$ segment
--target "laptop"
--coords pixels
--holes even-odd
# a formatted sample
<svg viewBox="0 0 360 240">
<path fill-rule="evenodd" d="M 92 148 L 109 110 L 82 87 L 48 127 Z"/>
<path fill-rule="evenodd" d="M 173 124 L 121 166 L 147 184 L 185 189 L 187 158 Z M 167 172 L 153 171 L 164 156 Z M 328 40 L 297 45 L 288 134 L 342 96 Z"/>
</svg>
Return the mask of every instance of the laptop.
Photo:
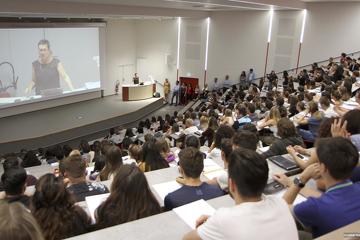
<svg viewBox="0 0 360 240">
<path fill-rule="evenodd" d="M 297 164 L 289 160 L 282 156 L 272 156 L 274 157 L 270 157 L 269 160 L 280 167 L 288 171 L 293 170 L 299 168 Z"/>
</svg>

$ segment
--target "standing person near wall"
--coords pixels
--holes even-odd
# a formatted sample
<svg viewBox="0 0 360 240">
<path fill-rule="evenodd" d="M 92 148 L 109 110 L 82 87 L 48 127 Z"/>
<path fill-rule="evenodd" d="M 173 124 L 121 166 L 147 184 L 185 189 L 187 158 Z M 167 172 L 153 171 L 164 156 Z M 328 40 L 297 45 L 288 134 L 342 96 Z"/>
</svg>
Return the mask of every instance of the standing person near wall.
<svg viewBox="0 0 360 240">
<path fill-rule="evenodd" d="M 272 91 L 274 84 L 276 88 L 277 86 L 277 82 L 278 78 L 275 72 L 276 71 L 271 71 L 271 72 L 268 76 L 267 74 L 268 81 L 269 79 L 268 91 Z"/>
<path fill-rule="evenodd" d="M 171 104 L 169 105 L 173 105 L 173 102 L 175 96 L 176 101 L 175 106 L 177 106 L 179 101 L 179 94 L 180 90 L 179 81 L 176 81 L 176 84 L 173 89 L 173 93 L 171 101 Z"/>
<path fill-rule="evenodd" d="M 247 76 L 247 80 L 248 86 L 249 86 L 254 83 L 255 79 L 256 79 L 256 75 L 253 69 L 251 68 L 249 71 L 248 75 Z"/>
<path fill-rule="evenodd" d="M 223 90 L 227 90 L 227 89 L 231 88 L 232 84 L 231 80 L 230 79 L 228 74 L 227 76 L 226 74 L 225 79 L 223 83 Z"/>
<path fill-rule="evenodd" d="M 168 100 L 171 87 L 170 83 L 166 77 L 163 87 L 164 93 L 165 102 L 168 103 Z"/>
<path fill-rule="evenodd" d="M 220 88 L 218 81 L 218 80 L 217 76 L 215 79 L 214 77 L 214 82 L 213 89 L 211 90 L 215 91 L 218 91 Z"/>
<path fill-rule="evenodd" d="M 244 89 L 247 87 L 247 77 L 245 71 L 242 71 L 241 75 L 240 76 L 240 86 L 243 90 Z"/>
</svg>

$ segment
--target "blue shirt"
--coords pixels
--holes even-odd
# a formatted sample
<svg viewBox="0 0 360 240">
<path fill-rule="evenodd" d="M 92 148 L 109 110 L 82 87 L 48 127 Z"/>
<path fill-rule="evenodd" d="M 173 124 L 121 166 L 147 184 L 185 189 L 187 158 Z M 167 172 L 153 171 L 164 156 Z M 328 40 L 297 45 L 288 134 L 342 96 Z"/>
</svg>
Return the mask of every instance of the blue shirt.
<svg viewBox="0 0 360 240">
<path fill-rule="evenodd" d="M 353 184 L 351 181 L 346 181 L 329 188 L 320 198 L 308 198 L 308 200 L 299 204 L 294 207 L 294 213 L 298 220 L 307 227 L 311 227 L 314 238 L 318 237 L 337 229 L 352 223 L 360 219 L 360 184 L 358 183 Z"/>
<path fill-rule="evenodd" d="M 355 183 L 356 182 L 360 182 L 360 167 L 356 167 L 353 171 L 350 180 L 351 178 L 351 181 Z"/>
<path fill-rule="evenodd" d="M 310 117 L 308 120 L 308 125 L 309 131 L 314 135 L 312 136 L 317 137 L 318 133 L 318 130 L 320 125 L 322 121 L 322 119 L 317 119 L 313 117 Z"/>
<path fill-rule="evenodd" d="M 165 209 L 168 210 L 196 201 L 202 199 L 207 200 L 218 197 L 224 195 L 224 193 L 219 187 L 214 185 L 210 185 L 204 182 L 199 186 L 188 186 L 184 185 L 179 189 L 167 195 L 164 200 Z"/>
<path fill-rule="evenodd" d="M 179 92 L 180 88 L 180 86 L 179 85 L 175 85 L 173 89 L 174 94 L 175 92 Z"/>
</svg>

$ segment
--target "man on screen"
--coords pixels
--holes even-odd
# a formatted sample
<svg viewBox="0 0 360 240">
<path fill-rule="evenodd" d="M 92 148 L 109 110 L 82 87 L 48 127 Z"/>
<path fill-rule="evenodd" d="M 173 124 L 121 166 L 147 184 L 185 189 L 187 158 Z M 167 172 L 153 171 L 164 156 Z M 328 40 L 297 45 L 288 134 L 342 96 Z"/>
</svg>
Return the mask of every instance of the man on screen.
<svg viewBox="0 0 360 240">
<path fill-rule="evenodd" d="M 38 46 L 39 55 L 39 59 L 32 63 L 32 80 L 28 87 L 25 91 L 27 93 L 31 92 L 34 87 L 36 95 L 42 95 L 42 91 L 52 89 L 60 89 L 60 78 L 64 81 L 70 90 L 74 90 L 70 77 L 67 74 L 62 64 L 59 59 L 53 57 L 52 52 L 50 48 L 50 44 L 48 40 L 43 39 L 39 41 Z"/>
</svg>

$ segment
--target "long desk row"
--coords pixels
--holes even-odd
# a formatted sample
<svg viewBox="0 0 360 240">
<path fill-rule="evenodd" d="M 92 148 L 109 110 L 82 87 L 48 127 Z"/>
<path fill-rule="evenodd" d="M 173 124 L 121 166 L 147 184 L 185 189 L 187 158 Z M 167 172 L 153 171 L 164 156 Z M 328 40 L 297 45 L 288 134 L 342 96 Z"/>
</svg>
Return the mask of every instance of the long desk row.
<svg viewBox="0 0 360 240">
<path fill-rule="evenodd" d="M 75 239 L 98 239 L 102 236 L 107 236 L 108 239 L 117 239 L 121 238 L 130 239 L 157 239 L 162 238 L 175 239 L 179 239 L 187 232 L 192 229 L 183 221 L 182 221 L 174 211 L 170 211 L 164 213 L 124 224 L 119 225 L 79 236 L 72 238 Z M 179 175 L 177 166 L 164 169 L 144 173 L 146 177 L 151 189 L 161 206 L 163 206 L 163 199 L 154 188 L 154 185 L 174 181 Z M 207 201 L 210 205 L 216 209 L 220 207 L 229 207 L 234 205 L 233 201 L 227 194 L 225 196 Z M 28 173 L 38 177 L 44 174 L 54 172 L 55 167 L 47 165 L 40 166 L 26 169 Z M 270 175 L 278 173 L 284 173 L 284 170 L 270 161 L 268 161 L 270 171 Z M 224 167 L 222 159 L 218 158 L 211 159 L 222 168 Z M 26 188 L 26 194 L 32 195 L 34 191 L 34 185 Z M 315 192 L 316 186 L 314 181 L 311 181 L 306 185 Z M 77 203 L 86 210 L 90 214 L 86 202 Z M 101 182 L 110 189 L 111 180 Z M 203 173 L 200 179 L 205 180 L 209 180 Z M 284 157 L 291 159 L 291 158 L 287 153 Z M 306 196 L 307 194 L 301 193 Z"/>
<path fill-rule="evenodd" d="M 181 239 L 183 235 L 192 229 L 173 211 L 169 211 L 160 214 L 115 226 L 75 237 L 70 239 L 85 240 L 99 239 L 104 236 L 106 236 L 108 240 L 115 239 L 165 239 Z M 163 200 L 155 190 L 152 185 L 172 181 L 178 176 L 178 172 L 177 168 L 169 168 L 145 173 L 146 177 L 151 188 L 159 203 L 163 204 Z M 230 207 L 235 204 L 228 194 L 221 197 L 207 201 L 213 208 L 217 209 L 221 207 Z M 269 161 L 269 167 L 272 174 L 285 172 L 281 168 Z M 310 181 L 307 186 L 315 191 L 315 183 Z M 222 161 L 218 159 L 213 160 L 222 167 Z M 86 208 L 86 203 L 83 202 L 79 204 Z M 206 176 L 202 176 L 202 180 L 206 180 Z M 106 181 L 105 184 L 110 185 L 110 181 Z M 288 157 L 290 156 L 286 155 L 284 156 Z"/>
</svg>

